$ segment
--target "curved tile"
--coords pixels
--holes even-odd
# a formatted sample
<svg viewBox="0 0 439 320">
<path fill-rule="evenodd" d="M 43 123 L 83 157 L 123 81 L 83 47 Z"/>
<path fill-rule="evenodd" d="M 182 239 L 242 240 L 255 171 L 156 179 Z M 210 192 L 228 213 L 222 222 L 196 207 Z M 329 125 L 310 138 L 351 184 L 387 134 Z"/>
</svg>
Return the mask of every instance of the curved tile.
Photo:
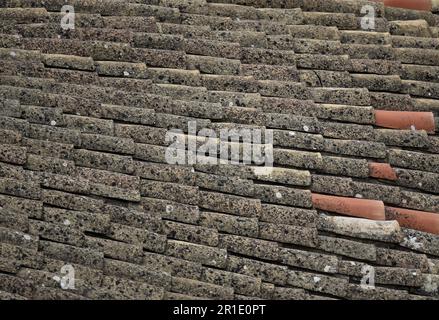
<svg viewBox="0 0 439 320">
<path fill-rule="evenodd" d="M 435 213 L 422 211 L 412 210 L 400 208 L 392 207 L 386 207 L 386 218 L 392 220 L 394 219 L 398 221 L 402 227 L 413 229 L 430 233 L 435 234 L 439 234 L 439 213 Z"/>
<path fill-rule="evenodd" d="M 315 208 L 327 211 L 332 212 L 358 217 L 375 220 L 385 220 L 384 204 L 382 201 L 344 197 L 331 196 L 327 195 L 312 193 L 312 201 Z"/>
<path fill-rule="evenodd" d="M 397 129 L 407 129 L 424 130 L 428 132 L 435 132 L 435 123 L 434 116 L 432 112 L 420 112 L 398 111 L 375 110 L 375 125 L 382 127 Z"/>
<path fill-rule="evenodd" d="M 369 168 L 369 172 L 370 176 L 375 178 L 389 180 L 393 181 L 397 180 L 397 176 L 395 171 L 389 164 L 385 163 L 369 162 L 368 164 Z"/>
<path fill-rule="evenodd" d="M 432 10 L 434 0 L 374 0 L 372 1 L 383 2 L 385 6 L 391 7 L 402 8 L 413 10 L 430 11 Z"/>
</svg>

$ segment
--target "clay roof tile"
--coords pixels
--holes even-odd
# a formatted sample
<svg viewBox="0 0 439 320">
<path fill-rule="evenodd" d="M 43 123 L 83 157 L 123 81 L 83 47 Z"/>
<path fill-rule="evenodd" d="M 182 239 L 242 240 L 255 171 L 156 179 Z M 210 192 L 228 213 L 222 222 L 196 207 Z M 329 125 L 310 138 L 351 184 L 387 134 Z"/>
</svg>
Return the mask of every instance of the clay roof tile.
<svg viewBox="0 0 439 320">
<path fill-rule="evenodd" d="M 312 201 L 315 208 L 331 212 L 335 212 L 341 214 L 352 216 L 365 218 L 375 220 L 385 220 L 385 216 L 384 205 L 382 201 L 373 200 L 334 196 L 312 193 Z"/>
<path fill-rule="evenodd" d="M 435 234 L 439 234 L 439 213 L 420 211 L 400 208 L 392 207 L 386 207 L 386 217 L 389 219 L 395 219 L 399 222 L 402 227 L 414 229 L 426 232 Z"/>
</svg>

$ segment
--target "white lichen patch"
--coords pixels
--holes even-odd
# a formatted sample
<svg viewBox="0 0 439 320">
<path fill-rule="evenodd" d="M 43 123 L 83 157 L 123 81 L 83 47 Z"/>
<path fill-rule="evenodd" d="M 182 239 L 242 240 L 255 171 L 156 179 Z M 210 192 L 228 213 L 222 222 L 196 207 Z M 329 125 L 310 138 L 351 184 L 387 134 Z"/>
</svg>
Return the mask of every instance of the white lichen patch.
<svg viewBox="0 0 439 320">
<path fill-rule="evenodd" d="M 265 167 L 253 167 L 252 169 L 254 174 L 258 176 L 269 176 L 271 175 L 273 171 L 273 167 L 268 167 L 269 166 Z"/>
<path fill-rule="evenodd" d="M 428 293 L 436 294 L 439 290 L 439 284 L 438 277 L 434 275 L 426 274 L 424 280 L 425 278 L 425 280 L 422 286 L 422 290 Z"/>
<path fill-rule="evenodd" d="M 316 276 L 314 276 L 313 279 L 315 283 L 317 283 L 321 281 L 321 278 Z"/>
<path fill-rule="evenodd" d="M 166 211 L 167 213 L 171 213 L 173 210 L 174 209 L 172 205 L 167 205 L 166 207 Z"/>
<path fill-rule="evenodd" d="M 328 265 L 324 267 L 324 272 L 331 273 L 335 273 L 336 271 L 334 267 Z"/>
<path fill-rule="evenodd" d="M 23 237 L 24 239 L 28 241 L 31 240 L 31 236 L 27 234 L 26 233 Z"/>
<path fill-rule="evenodd" d="M 422 249 L 424 246 L 424 244 L 420 242 L 417 241 L 417 237 L 411 236 L 407 236 L 409 237 L 404 238 L 402 245 L 417 250 Z"/>
</svg>

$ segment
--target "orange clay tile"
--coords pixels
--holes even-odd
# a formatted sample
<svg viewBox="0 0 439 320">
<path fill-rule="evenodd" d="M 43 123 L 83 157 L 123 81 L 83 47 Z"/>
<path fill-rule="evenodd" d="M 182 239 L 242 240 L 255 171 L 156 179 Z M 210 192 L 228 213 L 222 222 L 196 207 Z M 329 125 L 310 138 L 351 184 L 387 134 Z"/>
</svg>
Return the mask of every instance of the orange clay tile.
<svg viewBox="0 0 439 320">
<path fill-rule="evenodd" d="M 314 207 L 323 210 L 347 215 L 375 220 L 385 220 L 385 214 L 384 205 L 382 201 L 363 199 L 325 195 L 320 194 L 312 193 L 312 200 Z"/>
<path fill-rule="evenodd" d="M 439 234 L 439 213 L 428 212 L 406 209 L 391 207 L 385 207 L 387 220 L 397 220 L 401 227 L 409 228 L 434 234 Z"/>
<path fill-rule="evenodd" d="M 425 130 L 429 132 L 435 132 L 435 123 L 434 116 L 432 112 L 417 112 L 395 111 L 379 110 L 375 110 L 375 123 L 377 126 L 389 128 L 400 129 L 411 129 L 412 125 L 416 130 Z"/>
<path fill-rule="evenodd" d="M 395 171 L 389 164 L 385 163 L 370 162 L 368 163 L 369 169 L 369 174 L 370 176 L 375 178 L 389 180 L 393 181 L 397 180 L 396 172 Z"/>
<path fill-rule="evenodd" d="M 372 1 L 384 3 L 385 6 L 392 7 L 402 8 L 414 10 L 431 11 L 433 6 L 432 4 L 432 0 L 374 0 Z"/>
</svg>

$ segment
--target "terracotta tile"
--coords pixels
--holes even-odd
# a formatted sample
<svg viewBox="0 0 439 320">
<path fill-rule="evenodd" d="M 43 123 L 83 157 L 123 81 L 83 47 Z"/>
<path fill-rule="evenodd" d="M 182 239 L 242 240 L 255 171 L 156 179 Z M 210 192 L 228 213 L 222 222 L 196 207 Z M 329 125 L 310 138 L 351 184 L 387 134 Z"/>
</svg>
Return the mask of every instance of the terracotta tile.
<svg viewBox="0 0 439 320">
<path fill-rule="evenodd" d="M 370 176 L 375 178 L 388 180 L 395 181 L 397 178 L 395 170 L 388 164 L 386 163 L 369 162 L 368 164 L 369 168 L 369 174 Z"/>
<path fill-rule="evenodd" d="M 400 129 L 410 129 L 414 128 L 417 130 L 425 130 L 429 132 L 435 132 L 435 125 L 434 116 L 432 112 L 417 112 L 395 111 L 379 110 L 375 110 L 375 123 L 377 126 L 389 128 Z"/>
<path fill-rule="evenodd" d="M 430 0 L 384 0 L 384 4 L 387 6 L 392 7 L 404 8 L 414 10 L 432 11 L 432 1 Z"/>
<path fill-rule="evenodd" d="M 436 213 L 421 211 L 391 207 L 385 207 L 386 215 L 386 220 L 397 220 L 401 227 L 412 229 L 434 234 L 439 234 L 439 213 Z"/>
<path fill-rule="evenodd" d="M 384 205 L 382 201 L 373 200 L 365 199 L 360 199 L 345 197 L 341 197 L 325 195 L 320 194 L 312 193 L 312 199 L 314 207 L 319 209 L 351 216 L 359 217 L 376 220 L 385 220 L 385 216 Z"/>
</svg>

